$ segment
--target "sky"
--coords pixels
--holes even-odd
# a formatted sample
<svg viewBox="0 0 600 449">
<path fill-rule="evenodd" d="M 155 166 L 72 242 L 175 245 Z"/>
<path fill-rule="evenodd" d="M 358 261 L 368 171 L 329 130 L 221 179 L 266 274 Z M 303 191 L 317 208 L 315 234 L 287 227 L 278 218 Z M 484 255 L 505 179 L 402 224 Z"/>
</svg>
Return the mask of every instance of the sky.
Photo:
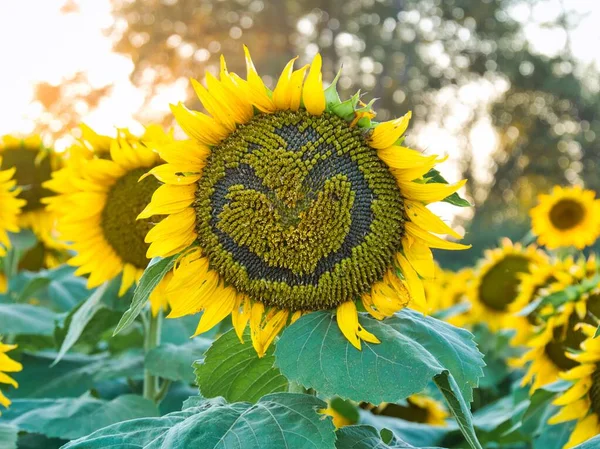
<svg viewBox="0 0 600 449">
<path fill-rule="evenodd" d="M 134 86 L 128 78 L 134 68 L 132 62 L 126 57 L 112 52 L 111 43 L 102 30 L 111 24 L 110 0 L 79 0 L 77 12 L 65 15 L 60 12 L 67 0 L 0 0 L 0 59 L 3 67 L 0 71 L 0 135 L 9 133 L 28 134 L 43 112 L 41 105 L 32 102 L 35 84 L 41 81 L 55 84 L 79 72 L 85 72 L 93 87 L 113 86 L 111 94 L 100 103 L 99 107 L 83 116 L 83 121 L 101 133 L 112 134 L 116 127 L 129 127 L 138 132 L 142 127 L 133 117 L 143 103 L 144 93 Z M 568 42 L 563 31 L 546 27 L 545 22 L 552 20 L 561 12 L 561 0 L 547 0 L 532 9 L 517 5 L 509 13 L 522 22 L 534 22 L 526 27 L 526 35 L 538 51 L 550 55 L 563 51 Z M 562 0 L 572 9 L 581 14 L 581 19 L 576 30 L 572 32 L 570 45 L 574 54 L 583 62 L 600 64 L 600 2 L 596 0 Z M 453 150 L 458 144 L 452 141 L 452 133 L 448 130 L 423 127 L 417 142 L 432 153 L 449 154 L 449 173 L 458 173 L 456 161 L 459 153 Z M 485 166 L 489 165 L 489 155 L 494 149 L 496 140 L 488 118 L 484 118 L 471 136 L 478 149 L 478 162 L 482 167 L 481 173 L 486 173 Z M 164 89 L 152 103 L 159 113 L 168 113 L 168 104 L 185 100 L 185 85 L 180 84 Z M 66 136 L 52 143 L 57 150 L 63 150 L 70 144 L 72 137 Z M 456 126 L 460 127 L 460 111 L 456 111 Z"/>
</svg>

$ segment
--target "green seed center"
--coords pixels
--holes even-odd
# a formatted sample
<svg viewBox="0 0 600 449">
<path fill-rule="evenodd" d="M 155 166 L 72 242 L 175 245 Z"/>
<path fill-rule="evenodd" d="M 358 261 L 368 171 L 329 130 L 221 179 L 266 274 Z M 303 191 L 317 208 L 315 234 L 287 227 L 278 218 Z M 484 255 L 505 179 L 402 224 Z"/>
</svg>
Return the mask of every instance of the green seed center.
<svg viewBox="0 0 600 449">
<path fill-rule="evenodd" d="M 12 167 L 16 167 L 15 177 L 17 184 L 22 190 L 18 197 L 27 201 L 22 210 L 26 212 L 42 209 L 44 206 L 41 202 L 42 198 L 54 195 L 54 193 L 47 189 L 42 187 L 42 183 L 50 179 L 52 170 L 49 156 L 47 156 L 35 161 L 39 154 L 39 150 L 34 151 L 28 148 L 8 148 L 1 152 L 2 160 L 1 170 L 7 169 Z"/>
<path fill-rule="evenodd" d="M 101 224 L 105 238 L 122 260 L 142 269 L 148 265 L 146 254 L 149 244 L 144 242 L 144 238 L 157 219 L 136 220 L 136 218 L 150 201 L 153 193 L 160 185 L 154 177 L 148 176 L 138 183 L 138 179 L 149 170 L 142 167 L 130 171 L 120 178 L 110 189 L 107 196 L 106 205 L 102 213 Z"/>
<path fill-rule="evenodd" d="M 510 304 L 518 297 L 518 288 L 520 283 L 519 274 L 524 273 L 529 271 L 529 267 L 530 259 L 524 256 L 518 255 L 510 255 L 505 257 L 490 269 L 482 278 L 479 289 L 479 296 L 482 302 L 488 307 L 494 310 L 501 311 L 505 311 Z"/>
<path fill-rule="evenodd" d="M 326 113 L 319 118 L 303 112 L 284 111 L 273 114 L 260 114 L 238 129 L 214 149 L 198 184 L 196 201 L 198 242 L 216 271 L 239 291 L 267 305 L 294 310 L 315 310 L 332 308 L 369 290 L 392 264 L 394 254 L 400 249 L 404 228 L 404 205 L 395 179 L 373 149 L 366 145 L 362 132 L 336 116 Z"/>
</svg>

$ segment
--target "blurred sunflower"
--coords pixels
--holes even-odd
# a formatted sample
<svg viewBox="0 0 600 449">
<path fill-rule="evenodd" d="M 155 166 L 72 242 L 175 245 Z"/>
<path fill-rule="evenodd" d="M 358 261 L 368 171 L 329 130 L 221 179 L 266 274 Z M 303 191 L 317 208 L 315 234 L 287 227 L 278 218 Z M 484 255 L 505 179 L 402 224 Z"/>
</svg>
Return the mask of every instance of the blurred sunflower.
<svg viewBox="0 0 600 449">
<path fill-rule="evenodd" d="M 20 189 L 19 198 L 24 200 L 25 204 L 18 219 L 20 229 L 29 229 L 34 233 L 38 241 L 35 246 L 22 255 L 19 268 L 34 271 L 44 268 L 52 268 L 66 260 L 65 245 L 57 239 L 55 232 L 55 216 L 44 209 L 43 199 L 53 194 L 42 184 L 50 178 L 52 171 L 60 167 L 61 161 L 59 156 L 44 146 L 39 136 L 32 136 L 22 139 L 11 136 L 3 136 L 0 142 L 0 153 L 2 160 L 0 168 L 5 169 L 14 168 L 16 184 Z"/>
<path fill-rule="evenodd" d="M 414 394 L 399 403 L 383 403 L 378 406 L 364 403 L 360 407 L 369 410 L 375 415 L 388 416 L 402 419 L 406 421 L 437 426 L 447 426 L 446 421 L 450 416 L 445 406 L 440 402 L 428 396 L 421 394 Z"/>
<path fill-rule="evenodd" d="M 570 352 L 577 351 L 586 337 L 582 330 L 582 324 L 592 324 L 597 327 L 600 316 L 600 288 L 590 293 L 582 295 L 579 299 L 565 303 L 549 317 L 545 323 L 538 328 L 538 332 L 526 342 L 527 351 L 520 359 L 514 362 L 514 366 L 521 366 L 526 367 L 526 373 L 522 381 L 522 385 L 526 385 L 531 382 L 531 393 L 542 387 L 558 380 L 560 372 L 574 369 L 578 364 L 578 360 L 569 356 Z M 563 289 L 567 286 L 562 283 L 562 287 L 555 287 L 551 290 L 557 291 Z M 561 285 L 558 281 L 555 285 Z"/>
<path fill-rule="evenodd" d="M 568 390 L 553 401 L 553 404 L 562 408 L 548 422 L 552 424 L 575 420 L 577 421 L 568 441 L 562 449 L 569 449 L 595 436 L 600 434 L 600 339 L 594 337 L 597 327 L 583 323 L 580 327 L 582 333 L 588 338 L 582 342 L 580 352 L 566 355 L 576 362 L 576 366 L 566 372 L 559 374 L 562 379 L 573 381 L 574 385 Z"/>
<path fill-rule="evenodd" d="M 472 304 L 469 320 L 475 322 L 485 322 L 492 331 L 512 328 L 516 319 L 510 308 L 511 304 L 518 299 L 519 293 L 520 277 L 525 273 L 529 273 L 533 265 L 547 263 L 547 256 L 533 245 L 524 248 L 520 243 L 513 243 L 508 239 L 502 239 L 500 247 L 486 251 L 485 258 L 475 273 L 475 278 L 469 289 L 469 298 Z"/>
<path fill-rule="evenodd" d="M 595 198 L 595 191 L 585 190 L 578 186 L 564 188 L 556 185 L 549 195 L 539 195 L 539 205 L 530 210 L 533 232 L 538 238 L 538 242 L 550 249 L 571 246 L 581 249 L 594 243 L 600 234 L 600 203 Z"/>
<path fill-rule="evenodd" d="M 517 315 L 524 309 L 537 299 L 540 292 L 551 293 L 547 290 L 552 284 L 556 284 L 560 280 L 560 285 L 568 285 L 573 281 L 573 276 L 568 270 L 575 264 L 572 258 L 563 259 L 544 260 L 539 263 L 530 265 L 530 272 L 520 273 L 519 277 L 520 281 L 518 288 L 518 294 L 515 300 L 508 307 L 509 311 L 515 315 L 513 323 L 513 328 L 517 331 L 511 343 L 515 345 L 522 345 L 531 337 L 536 325 L 541 324 L 538 315 L 537 311 L 532 311 L 525 316 Z"/>
<path fill-rule="evenodd" d="M 168 162 L 150 171 L 163 183 L 139 218 L 168 215 L 148 233 L 148 257 L 173 255 L 181 252 L 168 292 L 175 298 L 170 318 L 204 311 L 195 334 L 205 332 L 230 314 L 239 337 L 250 321 L 252 343 L 261 356 L 286 323 L 309 311 L 337 309 L 337 322 L 344 336 L 358 349 L 362 340 L 377 343 L 378 339 L 359 325 L 355 298 L 362 298 L 364 308 L 379 320 L 405 307 L 411 298 L 421 305 L 425 299 L 421 279 L 433 276 L 434 264 L 430 248 L 463 249 L 467 246 L 448 242 L 430 232 L 461 237 L 424 206 L 444 199 L 464 185 L 464 181 L 451 185 L 440 182 L 433 168 L 441 159 L 400 146 L 399 140 L 409 124 L 410 113 L 398 119 L 378 124 L 371 121 L 375 113 L 357 97 L 341 102 L 333 84 L 324 92 L 322 80 L 320 54 L 308 65 L 294 71 L 294 59 L 286 65 L 273 92 L 264 87 L 246 48 L 247 81 L 228 71 L 222 57 L 220 79 L 207 72 L 205 87 L 192 79 L 196 93 L 210 115 L 186 109 L 183 105 L 171 106 L 176 119 L 191 139 L 159 148 L 160 156 Z"/>
<path fill-rule="evenodd" d="M 21 189 L 16 187 L 17 181 L 13 179 L 16 169 L 14 167 L 4 170 L 0 170 L 0 256 L 6 255 L 6 249 L 10 247 L 10 241 L 7 232 L 19 232 L 18 219 L 22 207 L 25 206 L 25 200 L 20 198 Z M 3 166 L 3 161 L 1 153 L 0 156 L 0 166 Z"/>
<path fill-rule="evenodd" d="M 427 310 L 418 310 L 424 313 L 430 313 L 434 315 L 438 315 L 451 308 L 460 304 L 468 304 L 468 293 L 470 284 L 473 279 L 473 270 L 470 268 L 465 268 L 457 272 L 442 269 L 436 265 L 436 273 L 434 279 L 427 279 L 424 281 L 425 293 L 427 304 Z M 454 314 L 443 319 L 456 326 L 462 326 L 466 318 L 465 313 Z"/>
<path fill-rule="evenodd" d="M 11 359 L 6 353 L 11 350 L 15 349 L 18 346 L 14 345 L 3 344 L 0 340 L 0 384 L 7 384 L 17 388 L 18 386 L 17 382 L 5 373 L 20 372 L 23 366 L 19 363 Z M 0 388 L 0 405 L 7 407 L 12 403 L 4 394 Z"/>
<path fill-rule="evenodd" d="M 85 127 L 83 139 L 69 151 L 69 157 L 64 168 L 54 173 L 52 179 L 44 184 L 57 194 L 46 200 L 49 209 L 56 212 L 59 218 L 59 229 L 62 239 L 71 243 L 70 248 L 77 253 L 68 263 L 78 267 L 76 275 L 89 275 L 88 287 L 93 288 L 122 274 L 119 294 L 123 295 L 141 276 L 150 261 L 145 257 L 149 245 L 143 241 L 152 224 L 152 220 L 136 220 L 137 216 L 148 203 L 159 184 L 154 178 L 143 175 L 150 169 L 159 165 L 161 161 L 152 146 L 172 141 L 172 134 L 166 134 L 158 125 L 147 128 L 142 138 L 134 138 L 127 130 L 119 130 L 117 138 L 101 137 Z M 159 307 L 155 304 L 165 300 L 161 297 L 152 300 L 152 309 L 156 312 Z M 158 286 L 153 295 L 164 294 L 164 285 Z"/>
</svg>

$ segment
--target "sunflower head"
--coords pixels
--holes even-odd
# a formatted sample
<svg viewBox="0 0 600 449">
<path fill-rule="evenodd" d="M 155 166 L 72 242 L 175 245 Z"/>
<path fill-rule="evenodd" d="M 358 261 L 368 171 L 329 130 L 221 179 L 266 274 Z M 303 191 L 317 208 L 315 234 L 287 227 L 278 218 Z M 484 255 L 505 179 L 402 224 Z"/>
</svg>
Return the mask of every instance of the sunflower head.
<svg viewBox="0 0 600 449">
<path fill-rule="evenodd" d="M 533 231 L 541 245 L 545 245 L 550 249 L 572 246 L 581 249 L 594 243 L 600 234 L 600 203 L 595 198 L 595 193 L 590 190 L 585 190 L 578 186 L 564 188 L 556 185 L 550 195 L 539 195 L 539 205 L 531 210 L 532 225 Z"/>
<path fill-rule="evenodd" d="M 587 324 L 580 324 L 580 331 L 587 337 L 581 344 L 581 351 L 568 355 L 575 362 L 574 366 L 567 371 L 561 373 L 559 377 L 573 382 L 573 386 L 554 400 L 553 404 L 560 407 L 559 411 L 548 422 L 552 424 L 576 420 L 576 424 L 568 440 L 563 449 L 569 449 L 599 434 L 600 430 L 600 339 L 593 338 L 597 327 Z"/>
<path fill-rule="evenodd" d="M 516 301 L 519 295 L 519 288 L 521 276 L 525 273 L 529 273 L 533 265 L 537 264 L 546 263 L 547 257 L 534 246 L 523 247 L 520 243 L 513 244 L 509 239 L 503 239 L 500 247 L 486 252 L 486 256 L 475 273 L 475 279 L 470 288 L 469 295 L 472 305 L 470 320 L 477 322 L 485 321 L 493 331 L 505 328 L 512 328 L 514 316 L 510 309 L 512 303 Z"/>
<path fill-rule="evenodd" d="M 144 176 L 147 171 L 159 165 L 161 161 L 154 149 L 154 145 L 172 140 L 171 134 L 167 134 L 158 127 L 150 126 L 142 137 L 137 138 L 125 130 L 119 130 L 116 138 L 101 136 L 84 126 L 82 130 L 82 139 L 69 152 L 69 158 L 63 169 L 53 173 L 52 179 L 45 185 L 58 194 L 47 201 L 49 209 L 58 215 L 61 238 L 72 243 L 71 248 L 78 254 L 68 262 L 77 267 L 76 275 L 89 274 L 88 287 L 95 287 L 121 274 L 122 278 L 120 294 L 124 294 L 131 285 L 139 279 L 149 261 L 145 255 L 149 245 L 144 240 L 147 232 L 158 217 L 148 220 L 136 220 L 137 216 L 145 207 L 158 186 L 156 178 Z"/>
<path fill-rule="evenodd" d="M 447 426 L 446 421 L 450 416 L 445 406 L 440 402 L 424 394 L 415 394 L 410 396 L 400 403 L 383 403 L 378 406 L 366 403 L 361 403 L 361 408 L 369 410 L 375 415 L 386 416 L 402 419 L 406 421 L 437 426 Z"/>
<path fill-rule="evenodd" d="M 6 373 L 20 372 L 22 369 L 22 364 L 10 358 L 11 357 L 6 353 L 18 347 L 15 345 L 3 344 L 0 340 L 0 378 L 2 381 L 0 384 L 8 384 L 17 389 L 18 385 L 17 382 Z M 7 407 L 12 403 L 4 394 L 0 389 L 0 405 Z"/>
<path fill-rule="evenodd" d="M 426 156 L 398 144 L 409 123 L 410 113 L 386 123 L 374 123 L 371 105 L 361 104 L 358 95 L 342 102 L 335 89 L 335 81 L 327 90 L 323 90 L 320 55 L 316 56 L 311 65 L 294 70 L 294 59 L 286 65 L 273 92 L 265 88 L 246 50 L 247 80 L 227 71 L 223 58 L 219 79 L 207 73 L 206 87 L 193 80 L 194 88 L 209 115 L 187 109 L 181 105 L 171 107 L 177 120 L 191 140 L 160 147 L 159 154 L 168 163 L 149 171 L 163 183 L 139 218 L 168 215 L 148 233 L 148 257 L 173 255 L 183 251 L 168 290 L 179 300 L 172 304 L 171 318 L 204 311 L 196 333 L 207 331 L 231 312 L 239 336 L 250 321 L 253 344 L 261 355 L 284 325 L 307 311 L 337 309 L 338 325 L 352 344 L 359 348 L 361 339 L 378 343 L 378 339 L 359 326 L 355 300 L 362 299 L 365 308 L 378 319 L 391 315 L 412 301 L 424 302 L 421 277 L 433 277 L 433 260 L 430 247 L 453 249 L 466 248 L 437 237 L 430 232 L 459 236 L 424 206 L 430 202 L 442 200 L 462 186 L 442 184 L 432 167 L 441 160 L 436 156 Z"/>
<path fill-rule="evenodd" d="M 13 178 L 17 169 L 13 167 L 5 170 L 0 170 L 0 256 L 6 255 L 6 249 L 10 247 L 10 240 L 7 232 L 19 232 L 19 216 L 22 209 L 26 204 L 25 200 L 18 197 L 21 192 L 20 188 L 16 187 L 17 181 Z M 2 155 L 0 152 L 0 167 L 3 163 Z"/>
</svg>

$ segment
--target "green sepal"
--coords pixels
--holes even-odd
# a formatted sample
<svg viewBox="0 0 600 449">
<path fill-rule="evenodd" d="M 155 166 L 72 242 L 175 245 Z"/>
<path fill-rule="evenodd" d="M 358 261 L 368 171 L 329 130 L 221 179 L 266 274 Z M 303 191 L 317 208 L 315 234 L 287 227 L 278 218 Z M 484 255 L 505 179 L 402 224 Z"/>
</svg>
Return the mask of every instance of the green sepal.
<svg viewBox="0 0 600 449">
<path fill-rule="evenodd" d="M 449 184 L 449 182 L 441 175 L 439 171 L 435 169 L 431 169 L 428 173 L 424 175 L 424 179 L 426 184 L 433 183 L 438 183 Z M 459 207 L 472 207 L 473 205 L 463 198 L 456 192 L 441 200 Z"/>
<path fill-rule="evenodd" d="M 341 99 L 337 91 L 337 83 L 341 75 L 342 68 L 340 69 L 330 85 L 324 90 L 325 97 L 326 103 L 326 110 L 330 112 L 333 107 L 341 103 Z"/>
<path fill-rule="evenodd" d="M 343 119 L 347 121 L 352 121 L 355 116 L 356 107 L 360 99 L 360 90 L 351 97 L 351 98 L 331 107 L 331 112 Z"/>
</svg>

